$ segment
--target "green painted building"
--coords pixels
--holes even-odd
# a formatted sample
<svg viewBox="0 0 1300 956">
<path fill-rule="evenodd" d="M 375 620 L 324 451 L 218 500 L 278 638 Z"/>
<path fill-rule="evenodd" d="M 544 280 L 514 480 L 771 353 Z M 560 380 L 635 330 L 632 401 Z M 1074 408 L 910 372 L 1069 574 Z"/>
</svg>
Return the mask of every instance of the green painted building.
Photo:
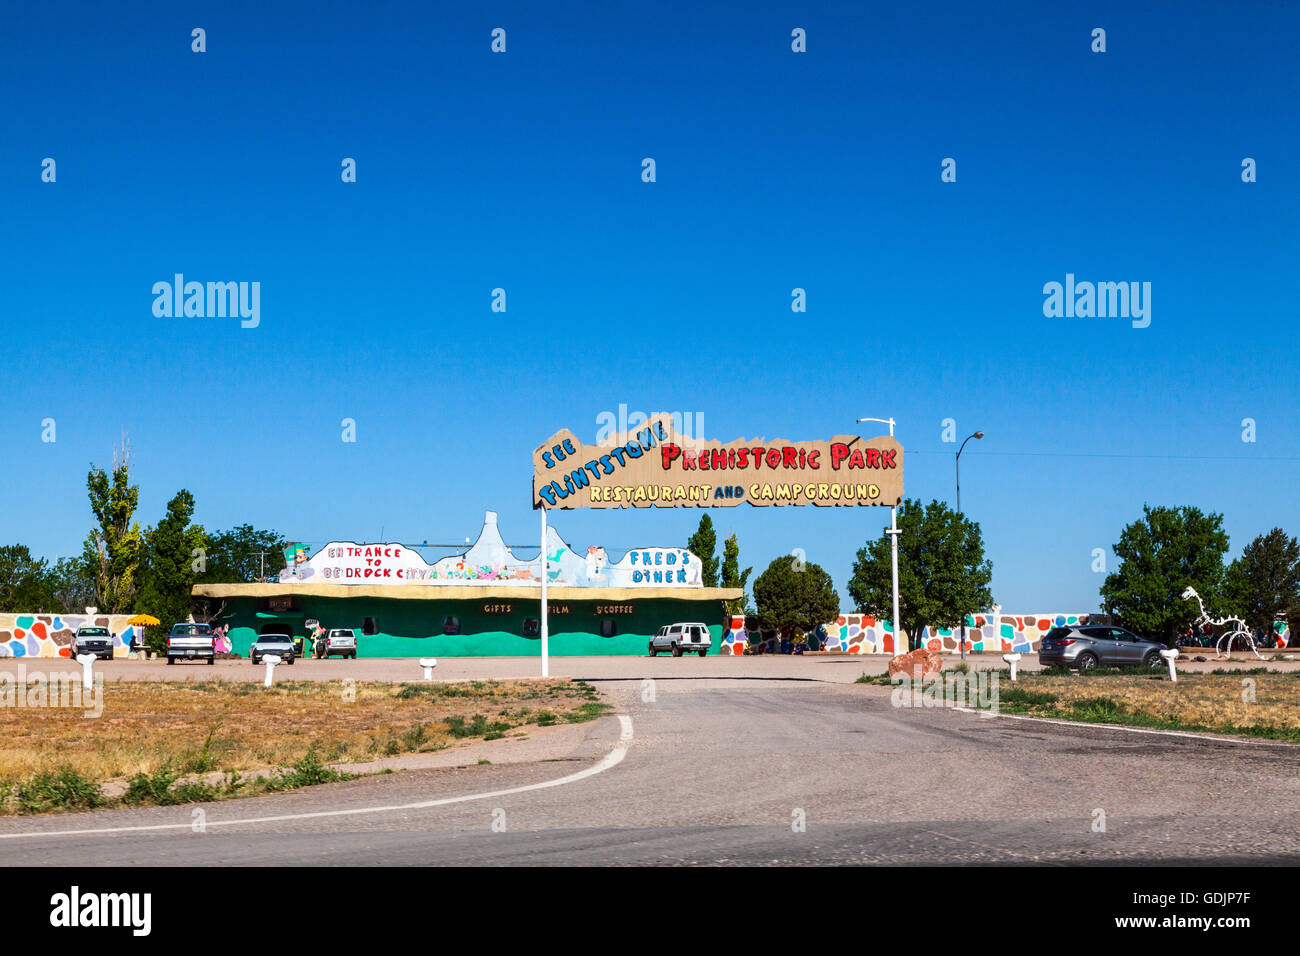
<svg viewBox="0 0 1300 956">
<path fill-rule="evenodd" d="M 324 585 L 288 587 L 275 584 L 196 585 L 194 594 L 226 606 L 218 623 L 229 624 L 232 650 L 245 655 L 256 634 L 274 632 L 302 636 L 309 634 L 308 621 L 315 620 L 324 628 L 354 628 L 358 636 L 358 655 L 364 657 L 425 656 L 527 656 L 540 654 L 540 587 L 521 594 L 521 588 L 407 585 L 395 596 L 391 587 Z M 549 653 L 555 655 L 646 654 L 649 637 L 661 627 L 674 622 L 701 622 L 710 626 L 713 653 L 717 653 L 725 619 L 724 601 L 740 597 L 738 589 L 686 588 L 605 589 L 556 587 L 549 589 Z"/>
<path fill-rule="evenodd" d="M 244 655 L 256 634 L 273 632 L 308 637 L 316 621 L 323 628 L 351 628 L 358 633 L 358 656 L 527 656 L 540 654 L 540 557 L 519 560 L 501 539 L 494 514 L 488 511 L 478 541 L 464 552 L 429 563 L 414 550 L 399 544 L 329 543 L 309 556 L 305 547 L 296 543 L 285 550 L 286 565 L 274 583 L 195 585 L 192 593 L 215 612 L 214 625 L 228 624 L 232 650 Z M 702 587 L 700 558 L 680 548 L 635 548 L 610 565 L 603 548 L 592 546 L 581 556 L 549 528 L 545 567 L 548 583 L 550 655 L 646 654 L 649 638 L 662 626 L 678 622 L 699 622 L 708 625 L 716 654 L 726 619 L 726 601 L 742 597 L 742 590 Z"/>
</svg>

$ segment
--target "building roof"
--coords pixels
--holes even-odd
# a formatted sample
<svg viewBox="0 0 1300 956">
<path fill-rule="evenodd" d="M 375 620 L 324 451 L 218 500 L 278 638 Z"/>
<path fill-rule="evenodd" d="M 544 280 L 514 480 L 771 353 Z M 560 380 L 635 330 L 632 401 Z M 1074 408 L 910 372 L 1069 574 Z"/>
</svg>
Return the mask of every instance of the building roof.
<svg viewBox="0 0 1300 956">
<path fill-rule="evenodd" d="M 237 584 L 197 584 L 192 587 L 192 596 L 214 598 L 263 598 L 288 596 L 412 600 L 464 600 L 489 599 L 540 600 L 540 587 L 516 585 L 420 585 L 414 584 L 394 585 L 316 584 L 241 583 Z M 552 586 L 548 588 L 548 601 L 625 601 L 669 598 L 688 601 L 719 601 L 741 599 L 744 593 L 740 588 L 645 586 L 616 588 Z"/>
</svg>

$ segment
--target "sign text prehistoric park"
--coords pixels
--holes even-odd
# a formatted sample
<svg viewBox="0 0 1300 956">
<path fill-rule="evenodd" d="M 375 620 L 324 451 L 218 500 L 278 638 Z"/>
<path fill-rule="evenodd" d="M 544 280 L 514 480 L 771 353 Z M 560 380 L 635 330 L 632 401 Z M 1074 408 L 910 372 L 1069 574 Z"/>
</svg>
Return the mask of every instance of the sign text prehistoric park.
<svg viewBox="0 0 1300 956">
<path fill-rule="evenodd" d="M 559 431 L 534 451 L 534 506 L 544 508 L 725 507 L 747 502 L 753 505 L 892 506 L 900 503 L 903 493 L 903 446 L 887 435 L 866 440 L 856 436 L 836 436 L 828 441 L 740 440 L 727 444 L 694 440 L 679 445 L 668 430 L 669 418 L 653 418 L 641 429 L 618 437 L 629 439 L 623 444 L 583 445 L 569 429 Z"/>
</svg>

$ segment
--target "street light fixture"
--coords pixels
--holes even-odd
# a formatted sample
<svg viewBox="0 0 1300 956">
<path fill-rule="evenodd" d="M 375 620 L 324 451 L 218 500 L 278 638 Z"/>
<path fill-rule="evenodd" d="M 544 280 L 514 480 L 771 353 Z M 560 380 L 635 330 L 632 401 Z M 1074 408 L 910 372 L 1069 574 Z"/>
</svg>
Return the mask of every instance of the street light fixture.
<svg viewBox="0 0 1300 956">
<path fill-rule="evenodd" d="M 899 578 L 898 569 L 898 536 L 900 532 L 897 526 L 897 504 L 891 506 L 891 527 L 887 532 L 891 538 L 893 615 L 892 622 L 894 637 L 895 653 L 902 653 L 899 646 L 901 636 Z M 876 422 L 889 425 L 890 437 L 894 437 L 895 421 L 892 417 L 888 419 L 872 418 L 858 418 L 857 423 L 870 422 Z"/>
<path fill-rule="evenodd" d="M 956 454 L 955 466 L 956 470 L 956 483 L 957 505 L 958 515 L 962 514 L 960 498 L 960 473 L 959 468 L 960 456 L 967 442 L 972 438 L 980 440 L 984 437 L 983 431 L 976 431 L 965 439 Z M 966 617 L 963 613 L 961 627 L 960 650 L 960 657 L 964 662 L 966 646 Z"/>
<path fill-rule="evenodd" d="M 959 514 L 961 513 L 960 492 L 960 477 L 959 466 L 960 456 L 966 444 L 971 438 L 982 439 L 985 434 L 981 431 L 976 431 L 965 439 L 956 454 L 956 480 L 957 502 L 957 509 Z"/>
</svg>

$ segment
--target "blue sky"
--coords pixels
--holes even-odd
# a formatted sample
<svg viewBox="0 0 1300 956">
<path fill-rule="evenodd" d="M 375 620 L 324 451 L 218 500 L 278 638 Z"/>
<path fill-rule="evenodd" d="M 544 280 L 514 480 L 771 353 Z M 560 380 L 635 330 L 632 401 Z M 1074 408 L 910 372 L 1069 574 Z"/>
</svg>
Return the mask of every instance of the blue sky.
<svg viewBox="0 0 1300 956">
<path fill-rule="evenodd" d="M 88 463 L 109 464 L 123 430 L 130 436 L 146 523 L 181 486 L 196 494 L 198 522 L 215 529 L 247 522 L 302 540 L 460 541 L 493 508 L 508 542 L 538 537 L 529 497 L 531 449 L 563 426 L 592 441 L 602 410 L 702 412 L 708 437 L 809 439 L 854 432 L 858 416 L 896 417 L 909 497 L 953 499 L 953 445 L 942 442 L 943 419 L 987 434 L 962 454 L 962 506 L 984 528 L 997 600 L 1010 610 L 1095 610 L 1094 548 L 1109 548 L 1146 502 L 1223 511 L 1234 550 L 1275 525 L 1300 534 L 1296 440 L 1297 79 L 1292 48 L 1300 7 L 1256 0 L 1236 4 L 930 5 L 868 11 L 860 4 L 373 4 L 45 4 L 7 7 L 0 36 L 0 265 L 4 359 L 0 366 L 0 542 L 20 541 L 49 557 L 77 552 L 91 522 L 83 488 Z M 739 532 L 743 560 L 759 567 L 796 547 L 827 568 L 843 592 L 855 550 L 888 523 L 887 509 L 743 508 L 712 511 L 721 533 Z M 624 548 L 684 542 L 697 511 L 559 512 L 551 520 L 572 544 Z M 262 322 L 153 316 L 151 286 L 180 272 L 197 281 L 260 281 Z M 1044 318 L 1042 286 L 1069 273 L 1083 280 L 1152 282 L 1152 320 Z M 507 29 L 507 53 L 489 52 L 492 28 Z M 957 159 L 957 183 L 940 183 L 942 158 Z M 792 288 L 807 289 L 808 313 L 791 313 Z M 190 52 L 191 28 L 207 30 L 207 53 Z M 792 28 L 807 30 L 808 53 L 790 52 Z M 340 182 L 342 158 L 357 159 L 358 182 Z M 1107 53 L 1090 52 L 1092 28 L 1107 29 Z M 1242 158 L 1258 161 L 1258 183 L 1241 182 Z M 42 158 L 57 160 L 57 183 L 40 182 Z M 507 289 L 507 313 L 489 311 L 494 287 Z M 657 183 L 641 182 L 642 158 L 656 159 Z M 341 419 L 356 420 L 357 442 L 341 442 Z M 44 418 L 56 419 L 57 442 L 41 443 Z M 1255 419 L 1258 441 L 1242 442 L 1242 419 Z"/>
</svg>

